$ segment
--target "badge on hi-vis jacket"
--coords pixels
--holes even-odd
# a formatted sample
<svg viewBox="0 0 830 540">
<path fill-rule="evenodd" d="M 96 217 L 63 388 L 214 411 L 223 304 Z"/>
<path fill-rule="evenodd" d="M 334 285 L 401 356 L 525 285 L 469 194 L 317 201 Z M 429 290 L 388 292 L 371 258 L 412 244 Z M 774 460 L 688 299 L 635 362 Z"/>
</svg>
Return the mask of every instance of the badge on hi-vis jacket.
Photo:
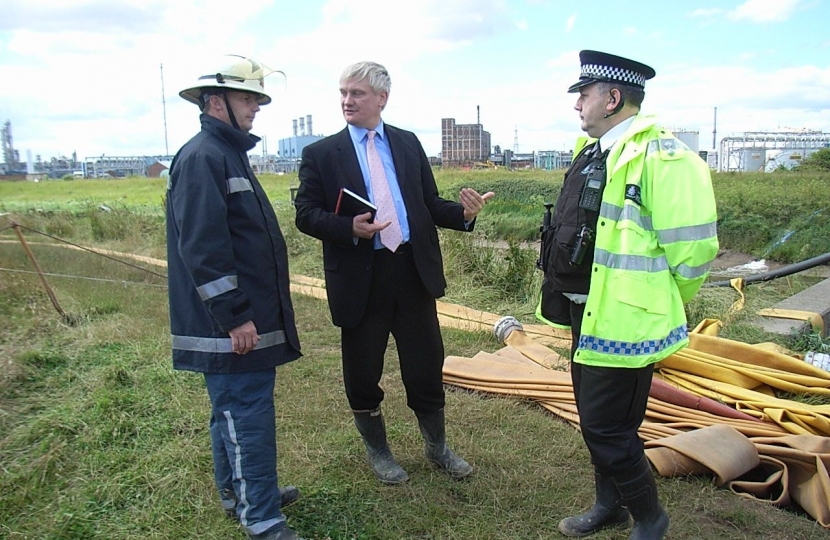
<svg viewBox="0 0 830 540">
<path fill-rule="evenodd" d="M 635 184 L 630 184 L 626 186 L 625 199 L 631 200 L 642 207 L 642 202 L 641 195 L 640 186 Z"/>
</svg>

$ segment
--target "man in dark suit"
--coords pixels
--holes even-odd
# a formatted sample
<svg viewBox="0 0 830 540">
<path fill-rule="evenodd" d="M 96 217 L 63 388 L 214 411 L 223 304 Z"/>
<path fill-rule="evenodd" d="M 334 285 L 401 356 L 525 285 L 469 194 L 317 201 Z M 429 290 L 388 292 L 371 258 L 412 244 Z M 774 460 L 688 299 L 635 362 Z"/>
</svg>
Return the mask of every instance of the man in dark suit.
<svg viewBox="0 0 830 540">
<path fill-rule="evenodd" d="M 422 146 L 414 134 L 382 123 L 381 112 L 387 103 L 391 82 L 385 67 L 372 62 L 361 62 L 345 68 L 340 81 L 341 107 L 348 126 L 339 133 L 304 148 L 299 173 L 301 183 L 295 199 L 297 228 L 322 241 L 327 294 L 333 323 L 341 328 L 342 361 L 346 394 L 375 476 L 384 484 L 403 484 L 409 477 L 389 450 L 380 406 L 385 394 L 379 385 L 390 332 L 395 339 L 408 406 L 415 412 L 424 441 L 427 459 L 455 479 L 470 476 L 474 469 L 446 445 L 442 371 L 444 352 L 435 299 L 444 295 L 446 284 L 436 226 L 462 231 L 472 231 L 476 217 L 492 193 L 482 195 L 467 187 L 460 192 L 460 203 L 439 198 L 433 174 Z M 335 212 L 342 187 L 350 190 L 377 205 L 377 214 L 342 215 Z"/>
</svg>

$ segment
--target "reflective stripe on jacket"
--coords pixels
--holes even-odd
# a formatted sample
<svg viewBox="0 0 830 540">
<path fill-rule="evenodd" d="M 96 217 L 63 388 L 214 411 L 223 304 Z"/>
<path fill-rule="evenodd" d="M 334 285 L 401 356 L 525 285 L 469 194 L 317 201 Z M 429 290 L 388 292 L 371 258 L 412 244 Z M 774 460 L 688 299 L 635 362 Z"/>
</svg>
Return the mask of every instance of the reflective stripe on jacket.
<svg viewBox="0 0 830 540">
<path fill-rule="evenodd" d="M 257 140 L 210 116 L 202 115 L 202 131 L 185 144 L 177 154 L 171 166 L 166 202 L 170 317 L 174 368 L 211 373 L 249 372 L 268 369 L 298 358 L 300 349 L 290 294 L 287 248 L 273 208 L 250 167 L 246 152 L 252 148 Z M 261 339 L 253 350 L 242 356 L 233 353 L 228 332 L 248 321 L 253 321 Z"/>
<path fill-rule="evenodd" d="M 602 198 L 590 285 L 575 362 L 596 366 L 637 368 L 656 362 L 688 344 L 687 323 L 683 305 L 694 297 L 705 279 L 718 250 L 715 199 L 708 167 L 699 156 L 670 132 L 658 126 L 654 117 L 637 115 L 626 132 L 612 148 L 607 160 L 608 179 Z"/>
</svg>

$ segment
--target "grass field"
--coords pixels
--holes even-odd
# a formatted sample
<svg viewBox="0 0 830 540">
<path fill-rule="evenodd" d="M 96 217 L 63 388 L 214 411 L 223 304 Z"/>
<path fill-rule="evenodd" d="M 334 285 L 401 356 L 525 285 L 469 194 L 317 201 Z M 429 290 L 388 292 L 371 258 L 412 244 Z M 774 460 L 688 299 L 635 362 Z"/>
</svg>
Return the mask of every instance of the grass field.
<svg viewBox="0 0 830 540">
<path fill-rule="evenodd" d="M 830 173 L 784 171 L 773 173 L 714 173 L 713 177 L 719 212 L 719 235 L 722 247 L 741 251 L 783 262 L 796 262 L 830 251 Z M 536 170 L 510 171 L 500 169 L 476 171 L 436 170 L 436 178 L 442 195 L 455 200 L 461 187 L 473 187 L 482 192 L 495 191 L 497 196 L 488 203 L 486 219 L 480 220 L 479 227 L 489 238 L 520 241 L 536 241 L 544 210 L 544 203 L 556 201 L 564 172 Z M 77 214 L 97 210 L 102 204 L 114 211 L 124 210 L 160 215 L 167 180 L 142 178 L 122 180 L 84 180 L 31 182 L 0 182 L 0 212 L 37 213 L 67 211 Z M 290 187 L 298 185 L 296 174 L 261 176 L 263 187 L 277 207 L 285 208 L 289 203 Z"/>
<path fill-rule="evenodd" d="M 0 231 L 0 472 L 0 538 L 9 540 L 244 539 L 238 526 L 224 518 L 213 492 L 207 420 L 208 402 L 200 376 L 171 370 L 165 278 L 83 251 L 41 245 L 55 241 L 32 231 L 40 231 L 77 243 L 164 258 L 162 180 L 130 180 L 0 184 L 0 211 L 29 228 L 24 232 L 46 273 L 61 305 L 71 317 L 58 317 L 11 229 Z M 312 540 L 557 539 L 556 523 L 592 503 L 591 468 L 581 438 L 573 428 L 529 402 L 448 389 L 448 434 L 452 446 L 478 469 L 466 482 L 451 481 L 426 464 L 415 418 L 407 408 L 392 345 L 384 374 L 385 406 L 391 446 L 411 477 L 409 485 L 393 488 L 379 486 L 370 473 L 342 391 L 338 333 L 322 300 L 294 295 L 304 358 L 278 370 L 277 405 L 281 481 L 301 487 L 303 498 L 286 511 L 291 525 Z M 518 244 L 523 238 L 490 225 L 475 235 L 441 232 L 449 280 L 448 301 L 531 321 L 540 276 L 532 267 L 537 253 Z M 673 520 L 669 539 L 828 539 L 828 532 L 797 509 L 781 510 L 714 487 L 710 478 L 658 478 L 661 498 Z M 768 216 L 768 239 L 796 224 L 802 231 L 825 222 L 828 178 L 769 177 L 715 178 L 722 213 L 747 219 L 751 212 Z M 489 205 L 479 220 L 512 224 L 512 215 L 524 215 L 528 225 L 539 226 L 539 205 L 549 196 L 532 194 L 531 187 L 544 182 L 553 198 L 560 173 L 485 173 L 467 177 L 439 176 L 440 189 L 449 196 L 464 182 L 481 188 L 503 182 L 500 205 Z M 710 317 L 726 319 L 725 335 L 750 342 L 769 339 L 748 322 L 751 313 L 809 285 L 797 277 L 749 287 L 747 310 L 726 317 L 735 295 L 728 289 L 706 289 L 688 308 L 690 323 Z M 293 273 L 322 277 L 320 245 L 296 231 L 288 196 L 295 177 L 264 177 L 287 239 Z M 501 347 L 491 334 L 444 330 L 446 354 L 469 356 Z M 790 236 L 791 254 L 809 253 L 795 232 Z M 607 531 L 591 537 L 603 540 L 627 537 L 622 531 Z M 507 249 L 491 248 L 487 240 L 505 240 Z M 761 196 L 750 185 L 768 181 Z M 805 348 L 805 342 L 784 340 L 785 345 Z M 789 219 L 772 202 L 778 196 Z M 745 243 L 769 248 L 760 238 Z M 743 245 L 736 227 L 734 245 Z M 163 275 L 163 269 L 138 265 Z"/>
</svg>

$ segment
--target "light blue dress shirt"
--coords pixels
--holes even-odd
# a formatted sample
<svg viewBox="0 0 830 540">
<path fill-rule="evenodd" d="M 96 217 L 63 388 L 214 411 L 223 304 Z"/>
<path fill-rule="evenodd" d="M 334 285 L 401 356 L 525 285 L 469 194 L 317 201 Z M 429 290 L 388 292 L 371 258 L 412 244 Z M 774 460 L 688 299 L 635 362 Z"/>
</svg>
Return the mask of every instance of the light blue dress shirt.
<svg viewBox="0 0 830 540">
<path fill-rule="evenodd" d="M 406 209 L 402 196 L 389 144 L 385 134 L 383 121 L 375 129 L 375 145 L 380 156 L 389 185 L 397 214 L 402 235 L 403 242 L 409 242 L 410 234 Z M 367 152 L 368 130 L 364 128 L 348 125 L 349 132 L 355 149 L 367 192 L 370 201 L 374 203 L 375 199 L 372 191 Z M 375 249 L 381 249 L 385 247 L 380 243 L 380 234 L 375 234 L 373 241 Z"/>
</svg>

